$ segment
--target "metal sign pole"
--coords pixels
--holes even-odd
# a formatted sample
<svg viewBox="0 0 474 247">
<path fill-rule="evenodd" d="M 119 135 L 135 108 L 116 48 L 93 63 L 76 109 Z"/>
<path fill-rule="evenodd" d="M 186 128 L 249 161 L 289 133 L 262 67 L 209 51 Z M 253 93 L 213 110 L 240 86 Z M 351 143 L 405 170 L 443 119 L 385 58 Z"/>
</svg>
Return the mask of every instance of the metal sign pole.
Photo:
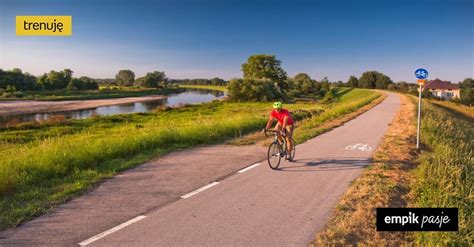
<svg viewBox="0 0 474 247">
<path fill-rule="evenodd" d="M 415 70 L 415 77 L 418 79 L 417 82 L 419 86 L 419 95 L 418 110 L 418 114 L 417 133 L 417 139 L 416 148 L 419 149 L 420 135 L 421 115 L 421 103 L 422 87 L 425 83 L 426 82 L 425 80 L 428 76 L 428 72 L 427 70 L 422 68 L 417 68 L 419 69 Z"/>
<path fill-rule="evenodd" d="M 421 115 L 421 95 L 422 87 L 423 86 L 419 85 L 419 94 L 418 111 L 418 116 L 417 133 L 417 139 L 416 148 L 419 149 L 420 132 Z"/>
</svg>

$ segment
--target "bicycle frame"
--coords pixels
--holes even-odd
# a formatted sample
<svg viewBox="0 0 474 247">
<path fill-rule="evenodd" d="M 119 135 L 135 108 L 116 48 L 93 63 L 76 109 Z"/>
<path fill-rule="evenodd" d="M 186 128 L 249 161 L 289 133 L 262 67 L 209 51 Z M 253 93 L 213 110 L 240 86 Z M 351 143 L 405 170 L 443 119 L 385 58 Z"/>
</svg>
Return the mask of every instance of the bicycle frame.
<svg viewBox="0 0 474 247">
<path fill-rule="evenodd" d="M 267 158 L 270 168 L 274 169 L 278 169 L 280 162 L 282 158 L 291 162 L 294 160 L 295 152 L 295 148 L 294 144 L 291 151 L 290 149 L 288 154 L 287 143 L 286 137 L 281 136 L 279 130 L 265 130 L 264 132 L 265 136 L 269 137 L 268 132 L 272 132 L 274 136 L 274 140 L 273 141 L 268 148 Z M 290 140 L 293 144 L 295 142 L 290 136 Z M 276 160 L 274 159 L 276 156 Z"/>
<path fill-rule="evenodd" d="M 268 138 L 267 132 L 270 132 L 274 134 L 274 140 L 273 142 L 277 144 L 281 152 L 282 151 L 284 155 L 285 154 L 287 153 L 287 147 L 286 138 L 285 138 L 282 136 L 280 134 L 279 131 L 273 130 L 267 130 L 266 129 L 265 134 Z M 282 143 L 279 142 L 279 138 L 280 136 L 283 141 Z"/>
</svg>

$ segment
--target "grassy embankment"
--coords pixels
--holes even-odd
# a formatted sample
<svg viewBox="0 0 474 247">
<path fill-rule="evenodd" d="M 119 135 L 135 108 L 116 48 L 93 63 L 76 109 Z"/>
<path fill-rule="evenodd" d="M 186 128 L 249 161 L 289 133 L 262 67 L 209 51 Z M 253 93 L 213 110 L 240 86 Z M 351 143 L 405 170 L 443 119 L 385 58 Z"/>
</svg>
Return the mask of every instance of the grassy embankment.
<svg viewBox="0 0 474 247">
<path fill-rule="evenodd" d="M 152 158 L 178 149 L 187 148 L 198 145 L 220 143 L 260 129 L 265 124 L 269 108 L 269 103 L 232 103 L 218 101 L 209 103 L 172 109 L 165 108 L 156 112 L 98 117 L 82 120 L 68 120 L 56 123 L 26 124 L 13 128 L 1 130 L 0 135 L 0 210 L 0 228 L 11 227 L 34 216 L 45 212 L 53 206 L 85 191 L 102 179 L 113 176 L 120 171 L 140 164 Z M 306 138 L 319 133 L 312 132 L 312 128 L 364 106 L 375 100 L 380 94 L 360 89 L 341 89 L 334 102 L 329 104 L 287 104 L 289 110 L 304 109 L 302 113 L 297 113 L 295 117 L 299 119 L 311 117 L 312 113 L 318 112 L 324 107 L 325 112 L 302 122 L 300 134 Z"/>
<path fill-rule="evenodd" d="M 420 232 L 415 234 L 415 243 L 426 246 L 467 245 L 474 243 L 474 190 L 473 186 L 474 180 L 474 108 L 453 104 L 449 102 L 432 101 L 432 103 L 424 104 L 422 109 L 423 113 L 421 139 L 424 146 L 419 159 L 419 165 L 415 171 L 416 181 L 413 185 L 413 204 L 418 207 L 459 207 L 459 232 Z"/>
<path fill-rule="evenodd" d="M 79 91 L 62 89 L 64 90 L 48 90 L 26 91 L 22 91 L 22 98 L 7 98 L 0 95 L 0 101 L 19 100 L 34 100 L 51 101 L 74 100 L 106 99 L 114 98 L 131 97 L 136 97 L 154 95 L 165 95 L 173 93 L 179 93 L 184 89 L 176 88 L 155 89 L 143 88 L 127 88 L 118 88 L 112 89 L 102 88 L 98 90 L 83 90 Z"/>
<path fill-rule="evenodd" d="M 434 104 L 449 111 L 450 109 L 452 113 L 459 114 L 461 114 L 460 118 L 467 118 L 467 120 L 469 120 L 474 121 L 474 107 L 470 107 L 465 105 L 459 104 L 454 103 L 449 101 L 431 100 L 430 103 Z"/>
<path fill-rule="evenodd" d="M 472 214 L 473 208 L 473 194 L 472 189 L 473 165 L 473 109 L 445 102 L 423 103 L 422 138 L 423 150 L 418 153 L 414 150 L 416 139 L 416 101 L 413 97 L 409 99 L 404 96 L 401 109 L 397 114 L 381 144 L 374 155 L 374 162 L 353 182 L 336 207 L 333 215 L 325 229 L 317 234 L 314 243 L 318 245 L 325 244 L 352 245 L 358 244 L 376 246 L 411 245 L 415 243 L 422 246 L 434 246 L 451 244 L 458 245 L 468 244 L 473 238 Z M 460 207 L 460 231 L 447 233 L 439 232 L 419 233 L 399 232 L 375 232 L 375 211 L 376 207 Z"/>
<path fill-rule="evenodd" d="M 222 86 L 206 85 L 188 85 L 182 84 L 178 86 L 181 88 L 185 88 L 198 89 L 202 89 L 215 90 L 220 91 L 227 92 L 227 88 L 226 86 Z"/>
</svg>

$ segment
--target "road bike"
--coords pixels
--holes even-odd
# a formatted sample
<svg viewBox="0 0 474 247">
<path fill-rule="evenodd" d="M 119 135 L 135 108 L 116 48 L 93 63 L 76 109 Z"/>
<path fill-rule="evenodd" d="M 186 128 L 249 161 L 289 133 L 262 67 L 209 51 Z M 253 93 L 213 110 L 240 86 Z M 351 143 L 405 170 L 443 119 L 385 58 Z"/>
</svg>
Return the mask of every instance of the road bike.
<svg viewBox="0 0 474 247">
<path fill-rule="evenodd" d="M 270 168 L 274 169 L 278 169 L 282 157 L 286 157 L 287 153 L 287 147 L 286 138 L 282 137 L 281 138 L 280 131 L 272 130 L 265 130 L 264 132 L 267 137 L 269 137 L 270 136 L 266 133 L 272 133 L 274 136 L 274 140 L 269 146 L 268 151 L 268 155 L 267 157 Z M 293 161 L 295 156 L 296 150 L 295 143 L 293 139 L 291 138 L 292 144 L 293 142 L 293 147 L 291 151 L 289 161 Z"/>
</svg>

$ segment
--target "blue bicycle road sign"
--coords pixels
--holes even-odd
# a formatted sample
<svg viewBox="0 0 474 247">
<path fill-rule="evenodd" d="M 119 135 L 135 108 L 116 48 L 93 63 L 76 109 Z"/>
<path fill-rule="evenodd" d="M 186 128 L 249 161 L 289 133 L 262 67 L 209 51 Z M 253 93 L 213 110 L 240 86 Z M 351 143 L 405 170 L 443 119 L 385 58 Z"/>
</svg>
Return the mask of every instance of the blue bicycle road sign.
<svg viewBox="0 0 474 247">
<path fill-rule="evenodd" d="M 420 68 L 416 70 L 415 73 L 416 78 L 421 79 L 426 79 L 428 76 L 428 71 L 426 69 Z"/>
</svg>

